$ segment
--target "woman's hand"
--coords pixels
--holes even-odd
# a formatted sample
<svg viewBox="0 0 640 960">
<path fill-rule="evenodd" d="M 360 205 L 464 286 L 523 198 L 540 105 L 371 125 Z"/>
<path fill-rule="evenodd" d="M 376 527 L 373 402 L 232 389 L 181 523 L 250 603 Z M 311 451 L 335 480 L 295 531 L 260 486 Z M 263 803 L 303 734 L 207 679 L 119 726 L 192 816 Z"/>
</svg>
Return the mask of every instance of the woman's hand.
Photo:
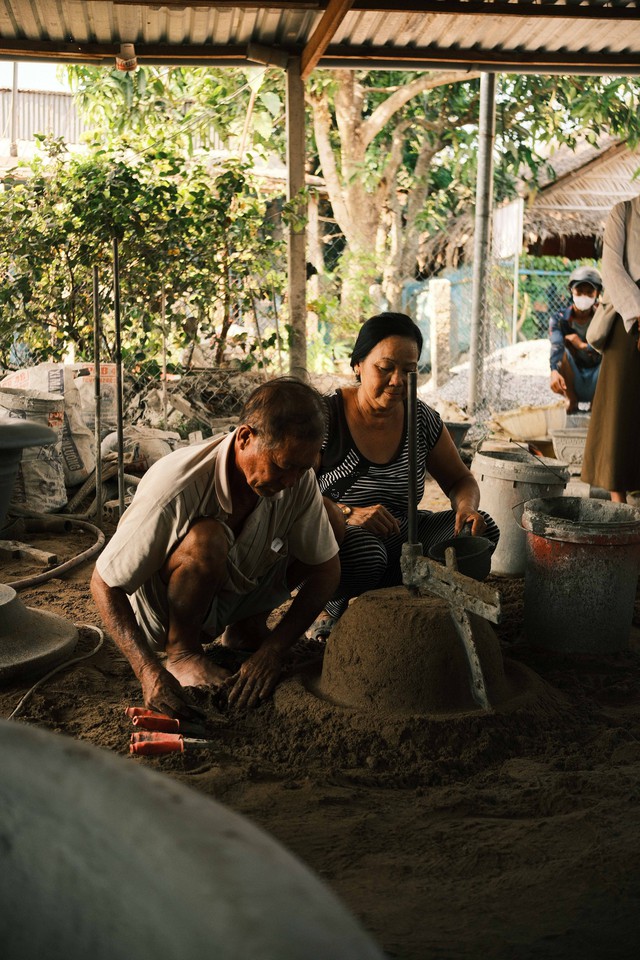
<svg viewBox="0 0 640 960">
<path fill-rule="evenodd" d="M 472 536 L 481 536 L 486 529 L 486 524 L 484 518 L 477 510 L 465 508 L 458 508 L 455 521 L 454 533 L 457 537 L 468 523 L 472 523 L 471 530 Z"/>
<path fill-rule="evenodd" d="M 381 504 L 365 507 L 353 507 L 351 515 L 347 519 L 347 526 L 360 526 L 383 539 L 400 532 L 400 527 L 396 518 Z"/>
</svg>

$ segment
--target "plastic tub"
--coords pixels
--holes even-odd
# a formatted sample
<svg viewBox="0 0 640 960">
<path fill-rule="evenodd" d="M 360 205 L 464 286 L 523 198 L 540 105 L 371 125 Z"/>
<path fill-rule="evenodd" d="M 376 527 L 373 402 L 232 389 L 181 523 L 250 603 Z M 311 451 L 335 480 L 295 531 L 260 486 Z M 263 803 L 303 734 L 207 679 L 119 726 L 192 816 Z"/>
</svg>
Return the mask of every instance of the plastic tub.
<svg viewBox="0 0 640 960">
<path fill-rule="evenodd" d="M 519 521 L 522 504 L 533 498 L 561 496 L 570 477 L 566 464 L 551 458 L 537 458 L 526 450 L 517 448 L 506 450 L 489 450 L 475 455 L 471 469 L 479 484 L 481 497 L 481 508 L 491 515 L 500 529 L 500 539 L 492 558 L 492 573 L 497 574 L 523 576 L 525 571 L 526 553 L 526 538 Z"/>
</svg>

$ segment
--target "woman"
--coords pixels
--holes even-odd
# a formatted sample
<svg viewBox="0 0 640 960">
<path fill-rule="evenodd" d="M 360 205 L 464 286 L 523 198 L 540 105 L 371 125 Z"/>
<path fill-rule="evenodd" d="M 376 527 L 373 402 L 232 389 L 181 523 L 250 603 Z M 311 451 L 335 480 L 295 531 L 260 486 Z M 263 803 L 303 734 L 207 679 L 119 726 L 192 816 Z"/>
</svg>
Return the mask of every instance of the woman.
<svg viewBox="0 0 640 960">
<path fill-rule="evenodd" d="M 409 372 L 416 371 L 422 346 L 422 335 L 416 324 L 404 314 L 384 313 L 367 320 L 361 328 L 350 360 L 357 382 L 327 398 L 329 423 L 318 473 L 320 487 L 339 542 L 342 573 L 338 592 L 309 632 L 317 638 L 327 635 L 348 604 L 348 599 L 368 590 L 401 584 L 400 555 L 407 537 L 408 511 L 407 382 Z M 499 529 L 488 515 L 478 512 L 479 494 L 477 483 L 463 462 L 439 415 L 418 399 L 417 422 L 417 502 L 423 497 L 426 470 L 450 498 L 452 510 L 439 513 L 418 511 L 416 532 L 426 554 L 432 545 L 460 533 L 468 522 L 474 535 L 484 535 L 497 544 Z"/>
<path fill-rule="evenodd" d="M 638 327 L 640 315 L 640 291 L 637 284 L 640 279 L 640 196 L 630 201 L 619 203 L 611 210 L 604 231 L 602 273 L 606 293 L 618 314 L 604 352 L 590 419 L 581 477 L 583 481 L 610 491 L 612 502 L 626 503 L 627 492 L 640 489 L 640 445 L 638 427 L 640 412 L 640 342 L 638 338 Z"/>
</svg>

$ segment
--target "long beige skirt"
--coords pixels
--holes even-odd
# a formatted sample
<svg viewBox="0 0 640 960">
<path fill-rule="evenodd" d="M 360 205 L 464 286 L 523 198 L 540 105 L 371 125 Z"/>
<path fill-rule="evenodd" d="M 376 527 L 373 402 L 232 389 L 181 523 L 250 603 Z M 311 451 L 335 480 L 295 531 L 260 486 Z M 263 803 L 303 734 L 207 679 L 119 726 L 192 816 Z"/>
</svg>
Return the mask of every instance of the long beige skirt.
<svg viewBox="0 0 640 960">
<path fill-rule="evenodd" d="M 619 315 L 615 321 L 613 331 L 604 353 L 592 407 L 581 475 L 583 481 L 610 491 L 634 491 L 640 489 L 640 353 L 636 347 L 635 336 L 627 333 Z"/>
</svg>

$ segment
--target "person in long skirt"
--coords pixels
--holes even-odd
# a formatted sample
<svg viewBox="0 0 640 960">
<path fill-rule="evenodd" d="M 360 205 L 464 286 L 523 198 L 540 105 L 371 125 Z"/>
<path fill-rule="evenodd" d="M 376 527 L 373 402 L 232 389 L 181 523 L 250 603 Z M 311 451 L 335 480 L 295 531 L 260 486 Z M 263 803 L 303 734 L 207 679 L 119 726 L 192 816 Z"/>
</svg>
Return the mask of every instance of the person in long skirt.
<svg viewBox="0 0 640 960">
<path fill-rule="evenodd" d="M 611 210 L 605 227 L 602 264 L 602 274 L 605 290 L 617 312 L 613 328 L 605 348 L 591 413 L 581 476 L 583 481 L 610 491 L 612 501 L 626 504 L 628 492 L 640 490 L 640 345 L 639 336 L 640 302 L 640 196 L 630 201 L 619 203 Z"/>
</svg>

